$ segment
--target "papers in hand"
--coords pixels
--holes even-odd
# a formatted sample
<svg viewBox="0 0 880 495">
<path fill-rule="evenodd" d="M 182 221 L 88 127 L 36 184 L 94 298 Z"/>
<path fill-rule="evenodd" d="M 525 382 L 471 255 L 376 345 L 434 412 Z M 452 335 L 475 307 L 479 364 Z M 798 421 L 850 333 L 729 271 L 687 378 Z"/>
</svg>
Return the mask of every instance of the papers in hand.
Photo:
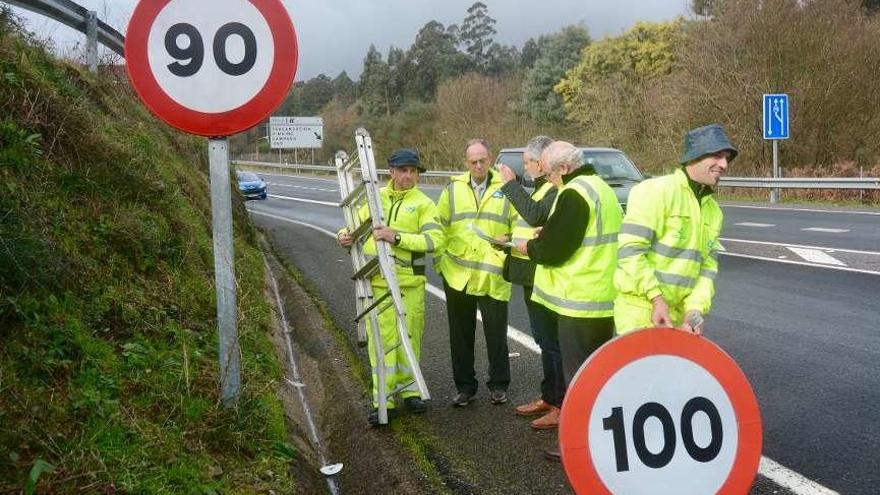
<svg viewBox="0 0 880 495">
<path fill-rule="evenodd" d="M 477 236 L 493 245 L 514 248 L 515 246 L 513 242 L 509 241 L 501 241 L 489 235 L 475 225 L 471 223 L 470 228 Z"/>
</svg>

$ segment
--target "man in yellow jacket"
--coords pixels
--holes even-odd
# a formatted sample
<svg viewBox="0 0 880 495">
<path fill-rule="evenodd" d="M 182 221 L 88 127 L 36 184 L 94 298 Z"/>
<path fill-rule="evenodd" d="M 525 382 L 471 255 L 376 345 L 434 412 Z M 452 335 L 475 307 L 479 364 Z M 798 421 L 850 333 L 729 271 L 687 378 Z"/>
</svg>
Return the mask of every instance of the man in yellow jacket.
<svg viewBox="0 0 880 495">
<path fill-rule="evenodd" d="M 468 142 L 464 150 L 468 173 L 453 177 L 439 197 L 437 209 L 446 234 L 446 250 L 435 264 L 435 268 L 443 279 L 447 303 L 453 378 L 458 392 L 451 404 L 460 407 L 467 406 L 479 388 L 473 364 L 477 307 L 481 313 L 489 363 L 489 379 L 490 401 L 494 404 L 504 404 L 507 400 L 506 391 L 510 381 L 510 371 L 507 340 L 507 305 L 511 292 L 511 285 L 501 277 L 506 253 L 493 247 L 486 238 L 509 238 L 515 221 L 516 213 L 500 189 L 502 185 L 500 178 L 491 172 L 492 160 L 488 145 L 484 140 L 476 139 Z"/>
<path fill-rule="evenodd" d="M 685 137 L 683 154 L 680 160 L 682 167 L 669 175 L 648 180 L 634 187 L 629 196 L 628 207 L 619 238 L 618 265 L 614 280 L 618 293 L 614 314 L 617 333 L 621 334 L 647 327 L 674 327 L 698 334 L 703 331 L 703 316 L 709 312 L 714 294 L 714 281 L 718 273 L 718 253 L 722 249 L 718 241 L 723 221 L 721 209 L 712 195 L 713 190 L 738 152 L 719 124 L 714 124 L 690 130 Z"/>
<path fill-rule="evenodd" d="M 418 360 L 424 327 L 425 275 L 425 254 L 443 250 L 444 238 L 434 202 L 417 187 L 419 173 L 423 171 L 417 152 L 411 149 L 400 149 L 393 152 L 388 160 L 391 181 L 379 191 L 387 225 L 373 229 L 373 237 L 363 246 L 366 255 L 376 255 L 375 241 L 391 243 L 396 263 L 396 274 L 405 306 L 407 325 L 413 350 Z M 378 382 L 377 366 L 385 366 L 386 394 L 405 384 L 410 383 L 400 394 L 406 407 L 413 413 L 425 413 L 426 407 L 415 384 L 412 370 L 402 346 L 398 346 L 397 319 L 393 309 L 387 309 L 378 315 L 379 332 L 384 350 L 397 348 L 386 354 L 383 364 L 376 362 L 371 332 L 367 333 L 373 385 L 373 408 L 367 418 L 372 425 L 378 424 Z M 381 275 L 376 275 L 371 282 L 375 298 L 380 297 L 388 288 Z M 338 233 L 338 243 L 344 247 L 351 247 L 353 237 L 344 229 Z M 386 403 L 390 419 L 395 415 L 395 402 L 390 396 Z M 366 206 L 359 213 L 362 220 L 370 216 Z"/>
</svg>

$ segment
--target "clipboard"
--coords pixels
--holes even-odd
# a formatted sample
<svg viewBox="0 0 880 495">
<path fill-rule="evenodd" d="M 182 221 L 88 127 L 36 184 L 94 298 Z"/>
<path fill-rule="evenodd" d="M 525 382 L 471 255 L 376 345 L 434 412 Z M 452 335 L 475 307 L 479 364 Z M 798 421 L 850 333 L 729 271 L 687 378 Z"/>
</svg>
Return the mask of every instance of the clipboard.
<svg viewBox="0 0 880 495">
<path fill-rule="evenodd" d="M 470 229 L 480 238 L 488 242 L 493 245 L 498 246 L 504 247 L 515 248 L 515 244 L 511 241 L 506 241 L 502 242 L 489 235 L 482 230 L 474 224 L 470 224 Z"/>
</svg>

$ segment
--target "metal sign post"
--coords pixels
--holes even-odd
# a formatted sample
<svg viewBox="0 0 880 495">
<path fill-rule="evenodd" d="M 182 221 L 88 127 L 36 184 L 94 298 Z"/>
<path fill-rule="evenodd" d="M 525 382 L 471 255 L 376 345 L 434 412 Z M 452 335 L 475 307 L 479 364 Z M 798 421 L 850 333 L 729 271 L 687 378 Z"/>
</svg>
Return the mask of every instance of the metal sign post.
<svg viewBox="0 0 880 495">
<path fill-rule="evenodd" d="M 98 19 L 96 11 L 87 11 L 87 45 L 86 56 L 90 72 L 93 74 L 97 74 L 98 66 L 98 53 L 97 49 L 98 37 Z"/>
<path fill-rule="evenodd" d="M 228 138 L 209 139 L 209 155 L 214 258 L 218 324 L 221 389 L 221 402 L 227 406 L 234 405 L 238 399 L 240 387 L 240 358 L 238 345 L 236 287 L 234 270 L 233 228 L 231 202 L 228 147 Z"/>
<path fill-rule="evenodd" d="M 139 2 L 133 13 L 125 41 L 125 55 L 130 80 L 141 100 L 156 116 L 180 130 L 209 138 L 209 153 L 221 389 L 221 401 L 227 408 L 237 405 L 240 392 L 240 357 L 238 341 L 228 141 L 226 137 L 256 126 L 277 108 L 286 96 L 295 76 L 298 55 L 296 37 L 293 25 L 281 0 L 263 0 L 251 2 L 214 2 L 209 4 L 201 0 L 155 0 Z"/>
<path fill-rule="evenodd" d="M 764 140 L 773 140 L 773 178 L 776 179 L 780 178 L 780 173 L 778 153 L 778 140 L 789 139 L 789 99 L 787 94 L 763 94 L 763 120 Z M 770 191 L 770 204 L 777 204 L 779 200 L 779 188 L 772 188 Z"/>
</svg>

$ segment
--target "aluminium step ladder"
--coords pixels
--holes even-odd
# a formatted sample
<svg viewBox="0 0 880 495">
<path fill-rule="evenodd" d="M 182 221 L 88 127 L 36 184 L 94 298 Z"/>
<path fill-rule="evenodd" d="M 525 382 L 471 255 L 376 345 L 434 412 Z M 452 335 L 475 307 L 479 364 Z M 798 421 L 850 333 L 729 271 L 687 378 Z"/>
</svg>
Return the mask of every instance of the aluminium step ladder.
<svg viewBox="0 0 880 495">
<path fill-rule="evenodd" d="M 372 235 L 372 228 L 386 225 L 379 190 L 380 190 L 370 134 L 361 127 L 355 133 L 357 156 L 349 158 L 344 151 L 337 152 L 335 159 L 345 225 L 354 240 L 350 253 L 354 274 L 352 278 L 355 282 L 358 343 L 366 344 L 367 318 L 374 345 L 374 355 L 378 385 L 377 396 L 380 424 L 388 424 L 386 400 L 395 395 L 415 383 L 423 400 L 431 399 L 410 341 L 403 301 L 396 276 L 394 255 L 390 245 L 385 242 L 376 242 L 377 257 L 366 256 L 363 249 L 366 242 Z M 390 393 L 386 393 L 385 355 L 395 350 L 402 345 L 411 368 L 414 380 L 400 385 Z M 398 344 L 388 349 L 384 349 L 378 326 L 378 314 L 391 309 L 396 313 Z M 388 290 L 381 296 L 375 298 L 370 280 L 378 273 L 386 282 Z M 359 212 L 365 203 L 370 214 L 366 220 L 360 221 Z M 359 164 L 360 180 L 354 175 Z"/>
</svg>

